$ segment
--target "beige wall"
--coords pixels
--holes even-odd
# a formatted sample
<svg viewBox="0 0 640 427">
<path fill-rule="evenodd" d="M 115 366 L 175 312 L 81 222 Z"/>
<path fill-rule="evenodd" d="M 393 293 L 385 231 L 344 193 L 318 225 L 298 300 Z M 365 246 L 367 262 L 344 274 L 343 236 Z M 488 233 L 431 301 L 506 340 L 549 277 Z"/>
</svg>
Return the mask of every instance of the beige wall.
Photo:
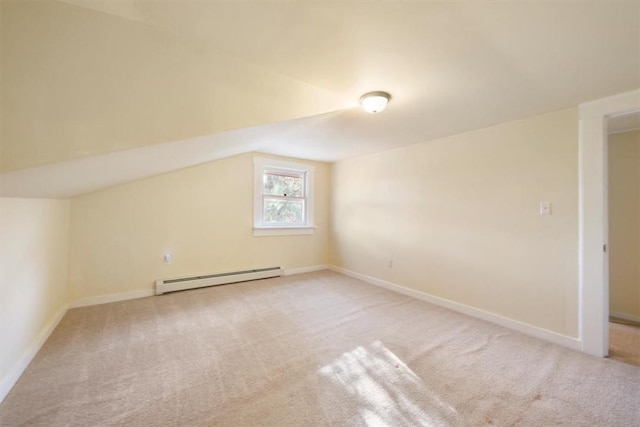
<svg viewBox="0 0 640 427">
<path fill-rule="evenodd" d="M 8 199 L 3 197 L 0 201 L 0 330 L 0 377 L 3 381 L 2 392 L 6 391 L 6 381 L 9 374 L 16 374 L 12 370 L 25 354 L 29 352 L 56 318 L 66 307 L 67 299 L 69 217 L 69 200 Z"/>
<path fill-rule="evenodd" d="M 609 195 L 609 246 L 610 312 L 636 317 L 640 317 L 640 131 L 615 134 L 609 136 L 608 147 Z"/>
<path fill-rule="evenodd" d="M 578 289 L 577 266 L 578 232 L 578 111 L 574 108 L 434 141 L 335 163 L 332 175 L 331 243 L 330 262 L 344 268 L 572 337 L 578 336 Z M 553 202 L 553 214 L 545 217 L 538 214 L 540 201 Z M 387 267 L 392 257 L 393 267 Z"/>
<path fill-rule="evenodd" d="M 74 198 L 72 204 L 70 267 L 71 299 L 75 300 L 125 292 L 151 290 L 155 279 L 168 278 L 272 266 L 281 266 L 288 269 L 326 264 L 328 248 L 328 197 L 329 165 L 315 162 L 315 222 L 318 228 L 313 236 L 279 236 L 253 237 L 253 154 L 249 153 L 221 160 Z M 168 265 L 163 262 L 164 252 L 173 253 L 173 262 Z"/>
</svg>

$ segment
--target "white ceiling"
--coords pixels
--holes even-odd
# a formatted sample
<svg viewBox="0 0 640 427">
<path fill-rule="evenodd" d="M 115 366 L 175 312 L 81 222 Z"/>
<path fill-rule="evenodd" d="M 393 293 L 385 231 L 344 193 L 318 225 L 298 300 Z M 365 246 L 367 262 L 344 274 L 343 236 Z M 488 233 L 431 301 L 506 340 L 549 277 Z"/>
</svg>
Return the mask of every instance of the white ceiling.
<svg viewBox="0 0 640 427">
<path fill-rule="evenodd" d="M 70 158 L 63 162 L 2 174 L 2 195 L 52 197 L 65 197 L 242 152 L 257 151 L 323 161 L 334 161 L 433 139 L 577 105 L 582 102 L 640 87 L 640 1 L 590 2 L 541 1 L 537 2 L 488 2 L 466 1 L 417 2 L 247 2 L 115 0 L 64 0 L 69 4 L 161 30 L 169 36 L 206 46 L 210 50 L 333 93 L 344 100 L 344 110 L 319 112 L 304 118 L 160 144 L 92 157 Z M 394 96 L 386 112 L 370 116 L 353 107 L 361 94 L 373 90 L 386 90 Z M 153 163 L 141 159 L 155 158 Z"/>
</svg>

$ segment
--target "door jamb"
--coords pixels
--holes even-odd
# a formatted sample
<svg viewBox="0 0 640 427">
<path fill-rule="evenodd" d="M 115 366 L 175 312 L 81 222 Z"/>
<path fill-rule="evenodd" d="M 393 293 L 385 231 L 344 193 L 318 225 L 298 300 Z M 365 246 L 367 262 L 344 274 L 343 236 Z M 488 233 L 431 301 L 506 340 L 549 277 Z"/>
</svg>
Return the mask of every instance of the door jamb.
<svg viewBox="0 0 640 427">
<path fill-rule="evenodd" d="M 608 267 L 607 256 L 603 249 L 607 243 L 608 229 L 607 217 L 606 160 L 607 135 L 606 122 L 607 118 L 640 110 L 640 89 L 585 103 L 579 105 L 579 280 L 579 332 L 582 345 L 582 351 L 600 357 L 608 356 Z"/>
</svg>

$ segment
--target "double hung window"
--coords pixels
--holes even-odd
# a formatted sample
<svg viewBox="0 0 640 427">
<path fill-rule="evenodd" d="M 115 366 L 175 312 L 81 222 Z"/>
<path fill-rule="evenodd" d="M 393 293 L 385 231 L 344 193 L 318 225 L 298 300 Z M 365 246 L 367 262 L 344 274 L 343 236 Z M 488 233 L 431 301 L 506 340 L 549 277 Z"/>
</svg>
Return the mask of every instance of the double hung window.
<svg viewBox="0 0 640 427">
<path fill-rule="evenodd" d="M 312 165 L 295 163 L 272 159 L 255 157 L 254 162 L 255 169 L 254 174 L 254 235 L 293 234 L 311 234 L 313 230 L 313 211 L 312 194 L 314 169 Z"/>
</svg>

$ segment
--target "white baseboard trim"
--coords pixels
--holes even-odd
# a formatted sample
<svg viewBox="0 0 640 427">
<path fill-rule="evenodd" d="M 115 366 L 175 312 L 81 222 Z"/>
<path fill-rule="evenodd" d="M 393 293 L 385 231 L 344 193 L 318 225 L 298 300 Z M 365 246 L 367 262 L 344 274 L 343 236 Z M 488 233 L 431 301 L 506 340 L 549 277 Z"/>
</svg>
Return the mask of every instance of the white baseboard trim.
<svg viewBox="0 0 640 427">
<path fill-rule="evenodd" d="M 609 315 L 621 319 L 640 323 L 640 316 L 636 316 L 618 312 L 610 312 Z"/>
<path fill-rule="evenodd" d="M 329 266 L 325 264 L 324 265 L 320 265 L 305 267 L 289 269 L 285 269 L 285 271 L 284 275 L 286 276 L 306 273 L 329 269 Z"/>
<path fill-rule="evenodd" d="M 69 303 L 69 308 L 77 308 L 90 306 L 127 300 L 153 296 L 155 295 L 154 290 L 150 289 L 148 290 L 139 290 L 121 293 L 103 295 L 76 300 Z M 326 265 L 320 265 L 289 269 L 284 269 L 284 276 L 306 273 L 328 269 L 330 266 Z"/>
<path fill-rule="evenodd" d="M 422 300 L 451 310 L 496 324 L 525 334 L 575 350 L 581 351 L 581 340 L 560 334 L 525 323 L 516 320 L 505 318 L 495 314 L 473 307 L 442 298 L 434 296 L 415 290 L 390 282 L 372 277 L 336 266 L 330 264 L 329 269 L 336 272 L 349 276 L 380 287 Z"/>
<path fill-rule="evenodd" d="M 72 301 L 69 305 L 69 308 L 76 308 L 96 305 L 127 300 L 153 296 L 155 292 L 151 289 L 147 290 L 139 290 L 121 293 L 103 295 L 99 296 L 86 298 Z"/>
<path fill-rule="evenodd" d="M 65 304 L 56 314 L 52 320 L 45 326 L 33 342 L 22 355 L 19 360 L 15 363 L 7 374 L 0 383 L 0 403 L 2 402 L 29 365 L 35 356 L 47 340 L 53 331 L 57 326 L 67 311 L 68 307 Z"/>
</svg>

